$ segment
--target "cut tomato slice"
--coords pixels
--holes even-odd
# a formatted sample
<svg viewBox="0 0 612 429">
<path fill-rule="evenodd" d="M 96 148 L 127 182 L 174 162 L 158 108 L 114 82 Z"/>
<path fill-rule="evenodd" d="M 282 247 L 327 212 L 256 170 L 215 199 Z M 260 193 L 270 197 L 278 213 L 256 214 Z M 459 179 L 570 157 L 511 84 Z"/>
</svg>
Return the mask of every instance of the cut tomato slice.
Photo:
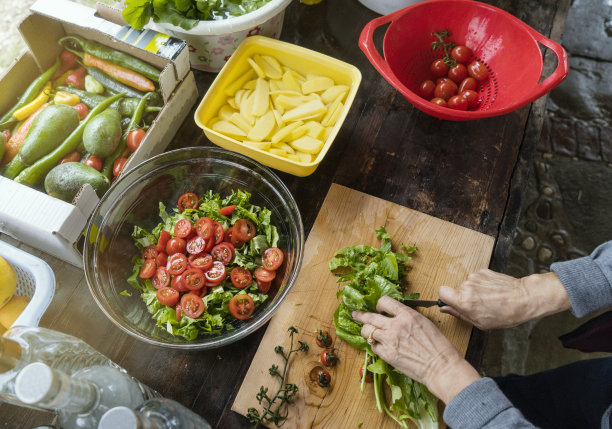
<svg viewBox="0 0 612 429">
<path fill-rule="evenodd" d="M 211 249 L 211 253 L 213 260 L 220 261 L 225 265 L 229 264 L 233 258 L 235 253 L 234 246 L 230 243 L 224 242 L 215 246 Z"/>
<path fill-rule="evenodd" d="M 146 259 L 150 258 L 155 259 L 157 256 L 158 252 L 155 245 L 151 245 L 149 246 L 148 246 L 143 250 L 142 255 L 143 259 Z"/>
<path fill-rule="evenodd" d="M 140 269 L 139 273 L 139 277 L 142 278 L 151 278 L 156 272 L 157 268 L 155 260 L 151 258 L 147 258 L 149 259 L 145 259 Z"/>
<path fill-rule="evenodd" d="M 266 249 L 262 255 L 262 265 L 265 269 L 273 271 L 279 268 L 282 263 L 284 258 L 283 253 L 279 248 L 275 247 L 271 247 Z"/>
<path fill-rule="evenodd" d="M 256 279 L 257 287 L 258 285 L 258 290 L 262 293 L 267 294 L 271 286 L 271 281 L 263 281 L 259 279 Z"/>
<path fill-rule="evenodd" d="M 276 273 L 275 271 L 271 271 L 261 267 L 259 267 L 255 269 L 254 274 L 255 278 L 262 281 L 266 282 L 270 282 L 276 277 Z"/>
<path fill-rule="evenodd" d="M 252 239 L 256 234 L 256 228 L 254 224 L 250 220 L 246 219 L 240 219 L 233 225 L 234 231 L 234 235 L 236 239 L 241 241 L 246 242 Z"/>
<path fill-rule="evenodd" d="M 175 224 L 174 229 L 174 234 L 176 237 L 183 238 L 189 237 L 192 232 L 193 228 L 192 224 L 191 223 L 188 219 L 181 219 Z"/>
<path fill-rule="evenodd" d="M 156 249 L 158 252 L 165 251 L 167 243 L 171 237 L 170 233 L 165 230 L 161 230 Z"/>
<path fill-rule="evenodd" d="M 188 259 L 184 254 L 180 253 L 175 253 L 168 258 L 167 266 L 166 267 L 169 274 L 176 275 L 183 273 L 187 269 L 188 263 Z"/>
<path fill-rule="evenodd" d="M 205 279 L 204 274 L 201 269 L 196 268 L 192 268 L 187 270 L 182 273 L 182 277 L 186 288 L 190 290 L 196 290 L 201 288 L 205 286 Z"/>
<path fill-rule="evenodd" d="M 184 315 L 193 319 L 198 318 L 204 311 L 206 307 L 203 301 L 197 294 L 191 292 L 182 296 L 180 303 Z"/>
<path fill-rule="evenodd" d="M 185 292 L 189 290 L 185 287 L 185 283 L 182 277 L 182 275 L 176 275 L 172 277 L 171 284 L 171 288 L 175 289 L 180 292 Z"/>
<path fill-rule="evenodd" d="M 183 238 L 175 237 L 170 239 L 167 243 L 166 248 L 166 252 L 168 255 L 172 255 L 178 253 L 184 253 L 186 249 L 186 242 Z"/>
<path fill-rule="evenodd" d="M 248 286 L 252 281 L 252 276 L 249 270 L 243 267 L 235 267 L 231 270 L 230 277 L 233 285 L 237 288 L 242 289 Z"/>
<path fill-rule="evenodd" d="M 197 220 L 196 225 L 196 231 L 198 235 L 208 242 L 214 235 L 214 227 L 213 220 L 208 217 L 202 217 Z"/>
<path fill-rule="evenodd" d="M 177 290 L 167 287 L 165 287 L 158 290 L 156 295 L 159 302 L 164 305 L 171 306 L 176 305 L 179 300 L 179 293 Z"/>
<path fill-rule="evenodd" d="M 185 211 L 187 209 L 196 209 L 199 204 L 199 199 L 195 193 L 185 193 L 180 196 L 178 200 L 178 207 L 181 212 Z"/>
<path fill-rule="evenodd" d="M 169 286 L 170 282 L 170 275 L 165 267 L 161 266 L 157 268 L 155 275 L 152 278 L 152 285 L 157 289 L 165 288 Z"/>
<path fill-rule="evenodd" d="M 229 216 L 235 211 L 236 207 L 236 205 L 230 205 L 219 209 L 219 213 L 225 216 Z"/>
<path fill-rule="evenodd" d="M 165 267 L 167 264 L 168 255 L 164 252 L 162 251 L 157 254 L 156 261 L 158 267 Z"/>
<path fill-rule="evenodd" d="M 219 261 L 214 261 L 213 266 L 208 270 L 204 273 L 206 278 L 207 282 L 213 285 L 217 285 L 226 278 L 226 274 L 227 274 L 225 265 Z"/>
<path fill-rule="evenodd" d="M 196 235 L 196 236 L 192 238 L 187 242 L 186 249 L 187 252 L 192 255 L 197 255 L 203 253 L 206 247 L 206 241 L 201 237 Z"/>
<path fill-rule="evenodd" d="M 215 244 L 220 244 L 224 239 L 224 231 L 223 226 L 220 222 L 216 221 L 213 222 L 214 232 L 214 240 Z"/>
<path fill-rule="evenodd" d="M 243 293 L 239 293 L 232 298 L 229 303 L 229 310 L 231 315 L 237 319 L 242 320 L 248 319 L 253 314 L 255 307 L 253 299 L 247 294 Z"/>
<path fill-rule="evenodd" d="M 213 263 L 213 259 L 211 255 L 207 253 L 201 253 L 203 254 L 193 255 L 189 256 L 188 260 L 190 268 L 197 268 L 203 271 L 205 271 L 212 267 Z"/>
<path fill-rule="evenodd" d="M 182 306 L 179 304 L 181 303 L 177 303 L 175 307 L 176 314 L 176 318 L 179 323 L 182 319 Z"/>
</svg>

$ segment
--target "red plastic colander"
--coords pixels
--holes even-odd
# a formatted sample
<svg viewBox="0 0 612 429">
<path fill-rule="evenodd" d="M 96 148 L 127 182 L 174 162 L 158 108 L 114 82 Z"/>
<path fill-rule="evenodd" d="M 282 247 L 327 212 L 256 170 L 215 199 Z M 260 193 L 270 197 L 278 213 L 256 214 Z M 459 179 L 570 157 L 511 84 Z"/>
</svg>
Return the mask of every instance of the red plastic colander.
<svg viewBox="0 0 612 429">
<path fill-rule="evenodd" d="M 512 15 L 498 8 L 472 0 L 427 0 L 373 20 L 363 28 L 358 44 L 370 61 L 386 80 L 398 90 L 418 109 L 437 118 L 451 120 L 471 120 L 504 114 L 530 103 L 550 91 L 565 79 L 569 71 L 567 54 L 561 45 L 545 37 Z M 473 51 L 474 58 L 485 64 L 489 72 L 489 78 L 479 85 L 480 104 L 476 110 L 462 111 L 436 105 L 416 94 L 419 84 L 426 79 L 431 79 L 429 67 L 433 60 L 441 57 L 440 51 L 432 51 L 431 42 L 437 40 L 432 34 L 447 29 L 451 34 L 448 40 L 458 45 L 465 45 Z M 539 44 L 553 51 L 557 57 L 557 68 L 542 82 L 543 59 Z M 374 46 L 373 34 L 376 29 L 389 23 L 383 42 L 384 60 Z"/>
</svg>

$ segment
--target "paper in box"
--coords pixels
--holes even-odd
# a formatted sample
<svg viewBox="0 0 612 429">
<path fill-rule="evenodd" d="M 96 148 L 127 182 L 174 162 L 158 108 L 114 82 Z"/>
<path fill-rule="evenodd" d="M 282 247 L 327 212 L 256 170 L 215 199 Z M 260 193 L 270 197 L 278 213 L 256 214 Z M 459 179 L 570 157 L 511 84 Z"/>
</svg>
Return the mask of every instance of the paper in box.
<svg viewBox="0 0 612 429">
<path fill-rule="evenodd" d="M 56 41 L 66 35 L 74 35 L 97 42 L 132 55 L 162 70 L 160 78 L 160 88 L 164 100 L 164 104 L 137 151 L 132 154 L 125 168 L 127 170 L 165 149 L 190 111 L 198 96 L 195 78 L 189 68 L 188 51 L 184 42 L 157 33 L 144 35 L 148 41 L 143 50 L 139 46 L 138 37 L 134 38 L 126 27 L 101 18 L 94 9 L 66 0 L 39 0 L 30 9 L 30 14 L 21 22 L 19 29 L 29 49 L 23 52 L 0 80 L 0 112 L 5 112 L 12 106 L 34 79 L 53 64 L 63 48 Z M 92 188 L 87 184 L 71 204 L 47 195 L 42 189 L 33 189 L 0 176 L 0 231 L 76 266 L 82 267 L 82 256 L 78 246 L 89 218 L 99 200 Z M 117 11 L 104 12 L 110 16 Z M 129 42 L 121 41 L 124 36 Z"/>
</svg>

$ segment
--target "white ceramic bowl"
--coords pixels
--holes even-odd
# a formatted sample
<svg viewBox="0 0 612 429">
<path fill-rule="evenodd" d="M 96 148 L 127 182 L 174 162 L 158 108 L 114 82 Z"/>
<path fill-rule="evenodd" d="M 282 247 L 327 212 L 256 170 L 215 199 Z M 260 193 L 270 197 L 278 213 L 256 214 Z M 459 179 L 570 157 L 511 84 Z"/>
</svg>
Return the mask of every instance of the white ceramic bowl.
<svg viewBox="0 0 612 429">
<path fill-rule="evenodd" d="M 424 0 L 359 0 L 360 3 L 372 10 L 382 15 L 386 15 L 392 13 L 396 11 L 420 2 Z"/>
</svg>

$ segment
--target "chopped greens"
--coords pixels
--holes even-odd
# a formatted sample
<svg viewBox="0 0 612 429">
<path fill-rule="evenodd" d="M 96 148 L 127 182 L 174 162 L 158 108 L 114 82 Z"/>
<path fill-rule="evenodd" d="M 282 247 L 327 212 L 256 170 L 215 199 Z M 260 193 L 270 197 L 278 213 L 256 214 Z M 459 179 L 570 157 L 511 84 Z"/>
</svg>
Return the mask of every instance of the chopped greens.
<svg viewBox="0 0 612 429">
<path fill-rule="evenodd" d="M 418 294 L 404 294 L 401 289 L 401 281 L 406 275 L 405 263 L 411 260 L 410 254 L 417 250 L 416 246 L 407 247 L 401 243 L 402 254 L 394 252 L 391 247 L 391 238 L 383 226 L 376 230 L 377 238 L 381 240 L 380 248 L 364 245 L 350 246 L 337 251 L 329 262 L 329 269 L 339 277 L 338 282 L 344 284 L 337 294 L 342 299 L 334 314 L 334 323 L 337 335 L 357 349 L 366 351 L 366 368 L 373 374 L 375 395 L 379 412 L 385 412 L 403 428 L 408 428 L 407 420 L 412 420 L 420 428 L 438 428 L 437 398 L 424 386 L 401 373 L 376 355 L 361 334 L 362 324 L 353 319 L 351 313 L 355 310 L 375 312 L 378 299 L 383 296 L 389 296 L 399 300 L 418 298 Z M 384 395 L 383 382 L 387 382 L 391 392 L 391 399 L 387 405 Z M 364 371 L 361 386 L 362 392 L 365 384 L 366 371 Z"/>
</svg>

